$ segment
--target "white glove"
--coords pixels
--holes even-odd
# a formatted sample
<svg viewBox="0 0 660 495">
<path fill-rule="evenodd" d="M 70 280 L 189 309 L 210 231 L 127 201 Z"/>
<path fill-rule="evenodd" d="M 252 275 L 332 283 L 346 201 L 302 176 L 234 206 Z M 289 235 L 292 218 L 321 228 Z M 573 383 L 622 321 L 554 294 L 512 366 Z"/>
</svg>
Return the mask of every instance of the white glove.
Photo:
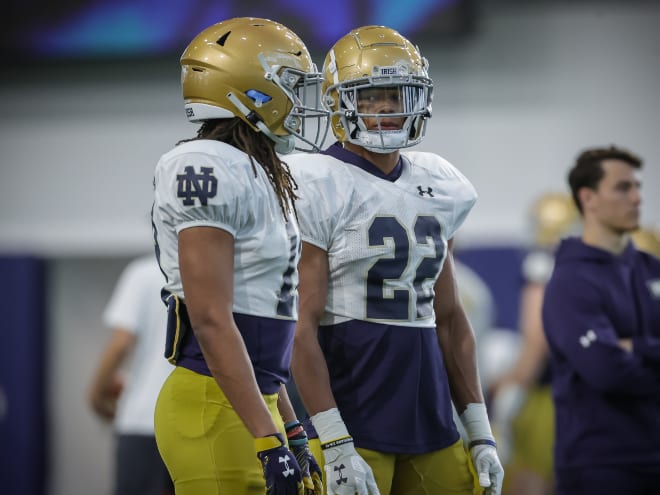
<svg viewBox="0 0 660 495">
<path fill-rule="evenodd" d="M 478 476 L 480 486 L 485 488 L 484 495 L 500 495 L 504 476 L 504 471 L 497 454 L 496 445 L 491 430 L 485 405 L 481 403 L 470 403 L 459 417 L 466 431 L 469 441 L 468 445 L 474 466 Z"/>
<path fill-rule="evenodd" d="M 371 468 L 357 452 L 354 447 L 352 438 L 349 434 L 337 408 L 333 408 L 314 415 L 310 418 L 319 436 L 324 457 L 325 483 L 328 495 L 380 495 Z"/>
</svg>

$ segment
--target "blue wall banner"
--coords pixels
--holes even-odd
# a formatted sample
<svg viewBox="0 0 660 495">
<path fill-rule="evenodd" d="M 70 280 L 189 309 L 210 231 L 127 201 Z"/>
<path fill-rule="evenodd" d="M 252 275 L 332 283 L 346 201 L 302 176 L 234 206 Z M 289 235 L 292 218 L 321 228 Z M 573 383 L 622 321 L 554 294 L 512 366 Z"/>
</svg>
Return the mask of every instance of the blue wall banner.
<svg viewBox="0 0 660 495">
<path fill-rule="evenodd" d="M 0 301 L 0 314 L 2 318 L 0 325 L 0 337 L 3 351 L 0 360 L 0 492 L 9 495 L 43 495 L 45 491 L 47 451 L 45 373 L 46 368 L 45 351 L 45 277 L 45 261 L 31 257 L 19 256 L 0 256 L 0 277 L 4 288 Z"/>
</svg>

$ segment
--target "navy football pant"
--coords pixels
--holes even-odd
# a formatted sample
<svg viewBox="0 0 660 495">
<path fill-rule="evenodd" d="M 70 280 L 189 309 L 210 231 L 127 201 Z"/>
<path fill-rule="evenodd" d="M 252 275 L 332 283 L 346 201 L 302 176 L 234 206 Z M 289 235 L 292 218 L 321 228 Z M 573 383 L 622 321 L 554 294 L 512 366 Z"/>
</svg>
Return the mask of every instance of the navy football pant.
<svg viewBox="0 0 660 495">
<path fill-rule="evenodd" d="M 115 495 L 167 495 L 175 493 L 166 467 L 158 451 L 155 436 L 119 434 L 116 438 L 115 477 Z"/>
</svg>

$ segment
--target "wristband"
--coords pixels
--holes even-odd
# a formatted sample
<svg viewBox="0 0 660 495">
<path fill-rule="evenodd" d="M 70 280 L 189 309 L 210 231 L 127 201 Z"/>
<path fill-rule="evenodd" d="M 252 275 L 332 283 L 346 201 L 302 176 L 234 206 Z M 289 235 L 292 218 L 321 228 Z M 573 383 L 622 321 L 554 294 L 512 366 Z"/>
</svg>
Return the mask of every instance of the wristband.
<svg viewBox="0 0 660 495">
<path fill-rule="evenodd" d="M 334 440 L 321 445 L 321 449 L 324 450 L 342 445 L 353 442 L 353 438 L 349 436 L 345 437 Z"/>
<path fill-rule="evenodd" d="M 306 445 L 308 441 L 307 435 L 305 430 L 301 423 L 297 419 L 289 422 L 285 423 L 285 429 L 288 443 L 292 447 L 297 446 L 295 447 Z"/>
<path fill-rule="evenodd" d="M 346 437 L 351 437 L 345 425 L 337 408 L 335 407 L 311 416 L 310 419 L 318 435 L 321 444 L 325 444 L 338 439 L 342 439 Z"/>
<path fill-rule="evenodd" d="M 459 417 L 465 429 L 469 441 L 480 439 L 494 439 L 491 429 L 487 412 L 485 405 L 482 403 L 470 403 Z"/>
<path fill-rule="evenodd" d="M 259 437 L 254 439 L 254 444 L 256 452 L 261 452 L 279 447 L 284 446 L 284 441 L 282 435 L 279 433 L 275 433 L 265 437 Z"/>
<path fill-rule="evenodd" d="M 479 440 L 474 440 L 470 442 L 469 441 L 468 449 L 472 449 L 474 446 L 483 445 L 489 445 L 494 447 L 497 448 L 497 444 L 494 440 L 486 439 L 477 439 Z"/>
<path fill-rule="evenodd" d="M 306 436 L 304 429 L 300 422 L 296 421 L 285 424 L 285 429 L 288 440 L 301 434 Z"/>
</svg>

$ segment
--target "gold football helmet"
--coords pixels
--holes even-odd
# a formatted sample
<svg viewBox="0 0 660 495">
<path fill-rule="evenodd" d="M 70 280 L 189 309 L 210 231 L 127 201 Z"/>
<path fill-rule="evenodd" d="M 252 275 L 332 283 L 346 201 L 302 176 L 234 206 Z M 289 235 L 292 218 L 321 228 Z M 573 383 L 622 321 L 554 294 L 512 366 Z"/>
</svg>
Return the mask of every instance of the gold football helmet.
<svg viewBox="0 0 660 495">
<path fill-rule="evenodd" d="M 542 247 L 554 247 L 563 237 L 573 233 L 577 233 L 580 217 L 570 194 L 556 193 L 551 193 L 542 194 L 533 204 L 531 210 L 531 219 L 534 235 L 534 239 L 537 246 Z"/>
<path fill-rule="evenodd" d="M 660 257 L 660 228 L 654 228 L 649 227 L 645 228 L 641 228 L 631 233 L 632 239 L 635 245 L 639 250 L 647 252 L 657 257 Z"/>
<path fill-rule="evenodd" d="M 325 104 L 330 110 L 332 131 L 339 142 L 350 142 L 374 152 L 387 153 L 419 143 L 425 135 L 427 121 L 430 117 L 433 85 L 428 73 L 428 62 L 414 45 L 395 30 L 381 26 L 363 26 L 352 31 L 337 41 L 325 58 L 323 69 L 324 79 L 322 89 Z M 364 103 L 369 99 L 389 100 L 390 105 L 378 107 Z"/>
<path fill-rule="evenodd" d="M 296 147 L 296 137 L 305 142 L 309 149 L 316 149 L 323 141 L 327 132 L 327 114 L 320 102 L 320 86 L 322 79 L 303 41 L 292 31 L 279 23 L 266 19 L 244 17 L 226 20 L 206 28 L 192 40 L 181 56 L 181 76 L 186 115 L 191 122 L 237 117 L 249 124 L 252 128 L 265 134 L 276 143 L 276 151 L 287 154 Z M 313 139 L 306 135 L 307 127 L 312 128 Z M 307 119 L 315 119 L 316 122 L 305 123 Z"/>
</svg>

